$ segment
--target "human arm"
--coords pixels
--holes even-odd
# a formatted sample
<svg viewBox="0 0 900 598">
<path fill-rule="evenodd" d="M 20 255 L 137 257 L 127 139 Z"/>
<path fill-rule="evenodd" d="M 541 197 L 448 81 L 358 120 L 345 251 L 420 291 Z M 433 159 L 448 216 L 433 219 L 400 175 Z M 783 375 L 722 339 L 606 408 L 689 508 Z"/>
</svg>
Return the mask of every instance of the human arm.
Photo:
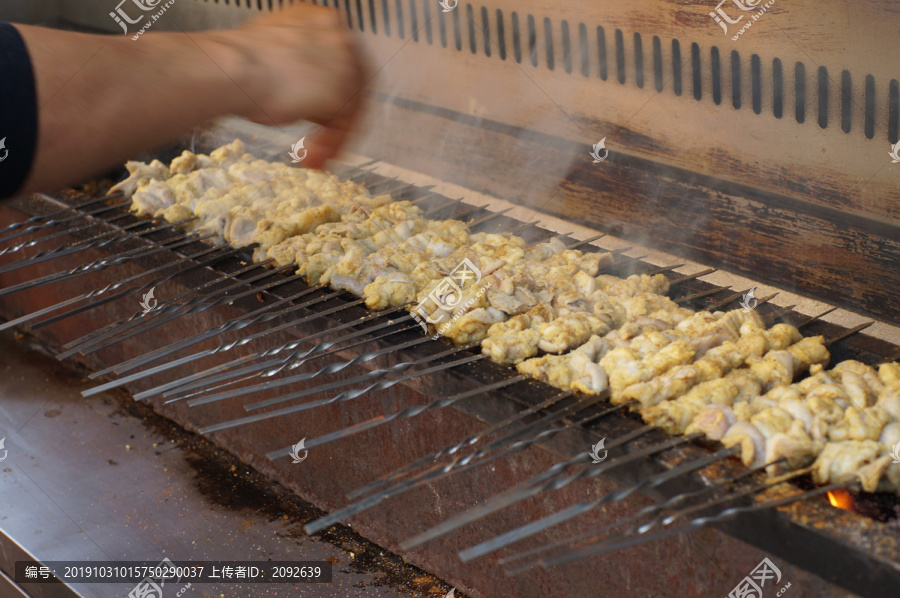
<svg viewBox="0 0 900 598">
<path fill-rule="evenodd" d="M 32 169 L 20 193 L 45 190 L 72 184 L 123 162 L 128 157 L 173 140 L 191 128 L 221 115 L 234 114 L 268 126 L 308 120 L 325 126 L 322 132 L 310 142 L 304 166 L 319 167 L 336 153 L 348 133 L 358 106 L 364 75 L 359 57 L 335 10 L 302 3 L 255 20 L 236 30 L 185 33 L 146 33 L 136 41 L 126 36 L 99 36 L 17 25 L 32 60 L 39 111 L 37 147 Z"/>
</svg>

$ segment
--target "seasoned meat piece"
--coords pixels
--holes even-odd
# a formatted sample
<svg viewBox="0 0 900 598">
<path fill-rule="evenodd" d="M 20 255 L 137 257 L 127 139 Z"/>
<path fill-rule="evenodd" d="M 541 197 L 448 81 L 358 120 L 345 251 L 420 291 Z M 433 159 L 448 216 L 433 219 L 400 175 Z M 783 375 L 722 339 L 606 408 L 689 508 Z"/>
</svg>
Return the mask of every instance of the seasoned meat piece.
<svg viewBox="0 0 900 598">
<path fill-rule="evenodd" d="M 131 198 L 140 185 L 149 183 L 152 180 L 163 181 L 169 177 L 169 169 L 158 160 L 154 160 L 149 164 L 136 161 L 128 161 L 125 166 L 130 175 L 124 180 L 115 185 L 109 190 L 108 194 L 121 192 L 126 199 Z"/>
<path fill-rule="evenodd" d="M 858 480 L 865 491 L 872 492 L 876 490 L 882 473 L 891 462 L 890 456 L 881 454 L 879 443 L 873 440 L 850 440 L 841 442 L 829 442 L 818 456 L 813 466 L 813 478 L 816 483 L 821 485 L 846 482 Z"/>
<path fill-rule="evenodd" d="M 697 414 L 684 429 L 684 434 L 690 435 L 696 432 L 703 432 L 710 440 L 721 440 L 722 438 L 736 421 L 735 415 L 729 406 L 720 404 L 710 404 Z M 674 414 L 669 416 L 671 422 L 678 423 L 679 429 L 682 423 L 675 419 Z"/>
<path fill-rule="evenodd" d="M 552 237 L 549 241 L 535 245 L 527 249 L 525 255 L 525 259 L 530 260 L 545 260 L 553 256 L 566 250 L 566 244 L 558 237 Z"/>
<path fill-rule="evenodd" d="M 558 388 L 575 390 L 588 394 L 598 394 L 607 389 L 607 375 L 597 362 L 610 348 L 609 342 L 597 336 L 592 336 L 589 341 L 574 351 L 565 355 L 549 355 L 524 361 L 517 365 L 517 369 L 522 373 L 536 378 Z"/>
<path fill-rule="evenodd" d="M 755 426 L 750 423 L 743 421 L 738 421 L 732 425 L 721 439 L 723 445 L 729 448 L 733 446 L 741 446 L 741 459 L 743 463 L 749 467 L 759 467 L 765 463 L 765 456 L 766 442 L 765 438 Z"/>
<path fill-rule="evenodd" d="M 876 405 L 885 411 L 889 416 L 891 420 L 900 421 L 900 382 L 899 384 L 886 386 L 880 393 L 876 402 Z"/>
<path fill-rule="evenodd" d="M 447 324 L 442 323 L 439 329 L 439 333 L 445 336 L 458 345 L 464 345 L 474 342 L 478 342 L 483 339 L 491 325 L 505 319 L 506 315 L 492 307 L 480 307 L 462 315 L 458 318 L 453 319 Z"/>
<path fill-rule="evenodd" d="M 211 152 L 209 156 L 215 164 L 221 167 L 225 167 L 233 163 L 243 157 L 246 153 L 246 145 L 239 139 L 235 139 L 232 143 L 224 145 Z"/>
<path fill-rule="evenodd" d="M 879 366 L 878 373 L 879 378 L 885 386 L 893 386 L 900 385 L 900 364 L 893 362 L 885 363 Z"/>
<path fill-rule="evenodd" d="M 538 313 L 517 315 L 507 320 L 493 324 L 487 332 L 487 336 L 482 343 L 482 351 L 490 356 L 497 363 L 508 365 L 516 364 L 537 354 L 540 337 L 537 326 L 546 320 Z"/>
<path fill-rule="evenodd" d="M 173 174 L 187 174 L 197 169 L 207 169 L 215 164 L 214 160 L 208 156 L 203 154 L 195 154 L 185 149 L 180 156 L 172 160 L 168 170 Z"/>
<path fill-rule="evenodd" d="M 547 323 L 538 324 L 538 330 L 540 334 L 539 348 L 543 351 L 550 353 L 560 353 L 583 344 L 594 334 L 604 335 L 611 330 L 603 321 L 593 315 L 582 312 L 577 312 L 561 316 Z"/>
<path fill-rule="evenodd" d="M 165 183 L 155 179 L 150 179 L 146 184 L 142 184 L 138 190 L 133 193 L 131 210 L 136 212 L 140 216 L 156 216 L 156 214 L 167 209 L 175 203 L 175 199 L 173 193 Z"/>
<path fill-rule="evenodd" d="M 847 360 L 838 364 L 831 370 L 833 374 L 838 374 L 842 375 L 850 371 L 862 380 L 866 394 L 877 396 L 883 389 L 885 385 L 879 377 L 878 371 L 872 367 L 855 360 Z M 854 379 L 854 384 L 861 384 L 858 380 Z"/>
<path fill-rule="evenodd" d="M 789 326 L 778 330 L 769 337 L 767 332 L 758 331 L 753 326 L 741 325 L 744 334 L 738 342 L 729 341 L 711 349 L 701 358 L 690 365 L 676 366 L 667 372 L 648 381 L 630 386 L 624 390 L 622 396 L 624 400 L 636 400 L 645 406 L 657 405 L 683 394 L 695 384 L 713 380 L 742 364 L 745 360 L 766 350 L 775 350 L 783 348 L 794 339 L 800 340 L 795 328 L 792 335 Z"/>
<path fill-rule="evenodd" d="M 840 372 L 840 382 L 848 397 L 852 404 L 858 408 L 863 408 L 874 403 L 876 393 L 871 392 L 863 377 L 854 371 L 845 371 Z"/>
<path fill-rule="evenodd" d="M 794 421 L 790 429 L 786 432 L 778 432 L 767 438 L 765 462 L 768 463 L 767 472 L 771 477 L 806 466 L 814 460 L 817 453 L 813 441 L 805 431 L 802 422 Z"/>
<path fill-rule="evenodd" d="M 813 413 L 808 404 L 798 396 L 793 396 L 784 398 L 779 401 L 779 406 L 788 413 L 796 421 L 802 422 L 806 432 L 810 432 L 813 429 L 814 417 Z"/>
<path fill-rule="evenodd" d="M 833 425 L 829 431 L 829 439 L 833 441 L 854 440 L 877 440 L 890 417 L 888 413 L 879 407 L 868 407 L 861 409 L 851 405 L 844 413 L 842 420 Z"/>
<path fill-rule="evenodd" d="M 365 287 L 363 294 L 366 300 L 366 305 L 369 309 L 378 310 L 406 304 L 412 302 L 416 296 L 415 284 L 407 275 L 401 272 L 396 272 L 387 275 L 379 276 L 371 283 Z"/>
<path fill-rule="evenodd" d="M 783 433 L 790 429 L 793 422 L 791 415 L 786 410 L 777 407 L 769 407 L 752 416 L 750 421 L 765 438 L 770 438 L 779 433 Z"/>
</svg>

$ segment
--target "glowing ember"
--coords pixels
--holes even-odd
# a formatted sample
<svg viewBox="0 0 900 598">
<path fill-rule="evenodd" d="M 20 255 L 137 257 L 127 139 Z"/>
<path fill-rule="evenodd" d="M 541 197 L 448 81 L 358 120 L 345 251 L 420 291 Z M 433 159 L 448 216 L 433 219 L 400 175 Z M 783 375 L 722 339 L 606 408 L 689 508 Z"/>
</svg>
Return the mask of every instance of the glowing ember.
<svg viewBox="0 0 900 598">
<path fill-rule="evenodd" d="M 851 495 L 848 491 L 841 489 L 827 492 L 829 503 L 834 507 L 845 510 L 852 511 L 853 509 L 853 500 Z"/>
</svg>

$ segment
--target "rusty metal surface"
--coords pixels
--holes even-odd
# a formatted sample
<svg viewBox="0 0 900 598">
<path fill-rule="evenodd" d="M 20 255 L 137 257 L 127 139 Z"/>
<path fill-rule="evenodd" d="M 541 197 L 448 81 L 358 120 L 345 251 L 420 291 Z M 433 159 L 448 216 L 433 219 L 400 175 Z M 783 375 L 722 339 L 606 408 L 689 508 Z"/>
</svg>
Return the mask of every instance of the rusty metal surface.
<svg viewBox="0 0 900 598">
<path fill-rule="evenodd" d="M 196 435 L 187 433 L 121 393 L 85 401 L 78 393 L 91 383 L 79 372 L 34 349 L 25 336 L 4 333 L 0 335 L 0 427 L 4 431 L 8 456 L 0 467 L 0 569 L 12 572 L 14 560 L 162 560 L 327 560 L 333 564 L 333 583 L 300 587 L 302 595 L 341 598 L 362 597 L 421 597 L 447 593 L 449 586 L 342 527 L 320 538 L 303 535 L 301 525 L 322 513 Z M 193 584 L 189 596 L 296 596 L 298 591 L 292 584 Z M 55 585 L 24 586 L 33 598 L 125 596 L 134 584 L 76 584 L 71 588 Z M 14 596 L 11 587 L 0 576 L 0 597 Z M 294 466 L 302 476 L 303 463 Z"/>
<path fill-rule="evenodd" d="M 534 401 L 546 388 L 534 382 L 524 386 L 527 390 L 468 400 L 460 409 L 447 409 L 360 435 L 312 453 L 302 475 L 281 463 L 273 464 L 261 457 L 270 450 L 427 399 L 437 384 L 445 394 L 470 388 L 502 373 L 504 369 L 484 363 L 465 372 L 455 371 L 428 381 L 419 380 L 359 399 L 350 408 L 331 407 L 215 435 L 214 441 L 327 511 L 343 505 L 345 493 L 418 457 L 435 451 L 481 427 L 478 421 L 495 421 L 517 409 L 514 401 Z M 726 592 L 762 559 L 762 553 L 712 530 L 618 553 L 614 558 L 615 567 L 599 568 L 590 561 L 508 580 L 501 578 L 495 566 L 486 560 L 460 566 L 454 551 L 527 520 L 542 516 L 584 498 L 608 492 L 647 467 L 658 471 L 662 464 L 652 462 L 628 471 L 626 477 L 600 479 L 528 501 L 455 535 L 416 550 L 403 556 L 480 596 L 588 595 L 593 587 L 639 587 L 653 595 L 666 595 L 670 574 L 676 570 L 690 588 L 683 596 Z M 486 470 L 459 475 L 392 501 L 353 520 L 367 536 L 393 549 L 400 541 L 552 465 L 559 457 L 581 453 L 593 440 L 582 431 L 560 436 L 547 450 L 532 449 L 514 459 L 497 462 Z M 134 356 L 230 319 L 250 306 L 238 306 L 213 310 L 193 320 L 183 319 L 90 358 L 93 368 Z M 842 529 L 814 530 L 831 512 L 800 524 L 800 517 L 769 513 L 749 523 L 778 531 L 758 540 L 767 553 L 796 559 L 794 554 L 783 554 L 776 536 L 807 528 L 840 547 Z M 242 400 L 193 409 L 155 404 L 155 408 L 190 429 L 244 414 L 241 405 L 259 397 L 247 397 Z M 136 306 L 112 304 L 96 315 L 89 312 L 50 327 L 45 338 L 56 342 L 67 341 L 110 321 L 132 314 Z M 585 525 L 598 526 L 632 513 L 651 503 L 645 497 L 638 497 L 610 506 L 553 531 L 546 540 L 560 539 Z M 50 304 L 85 287 L 85 282 L 74 281 L 4 300 L 5 310 L 14 312 Z M 811 596 L 847 595 L 784 563 Z M 632 418 L 611 418 L 598 433 L 615 436 L 637 425 Z M 115 276 L 127 276 L 146 264 L 130 264 L 117 269 Z M 5 285 L 37 274 L 25 271 L 3 278 Z M 667 571 L 646 570 L 646 562 L 668 562 Z M 876 538 L 880 531 L 866 519 L 853 515 Z M 102 284 L 114 274 L 93 275 L 90 284 Z M 827 560 L 809 568 L 828 576 Z M 703 454 L 701 447 L 692 447 L 675 457 Z M 336 377 L 357 376 L 363 369 L 352 367 Z M 286 334 L 267 339 L 273 345 L 293 338 Z M 858 581 L 844 576 L 842 586 L 853 588 Z M 711 565 L 704 565 L 703 553 L 716 556 Z M 171 295 L 186 287 L 172 285 Z M 253 347 L 245 347 L 235 354 L 247 354 Z M 135 385 L 131 391 L 145 389 L 148 385 Z M 300 334 L 316 330 L 309 324 Z M 405 358 L 396 354 L 387 363 Z M 881 547 L 886 560 L 893 557 Z M 8 210 L 3 216 L 15 218 Z"/>
</svg>

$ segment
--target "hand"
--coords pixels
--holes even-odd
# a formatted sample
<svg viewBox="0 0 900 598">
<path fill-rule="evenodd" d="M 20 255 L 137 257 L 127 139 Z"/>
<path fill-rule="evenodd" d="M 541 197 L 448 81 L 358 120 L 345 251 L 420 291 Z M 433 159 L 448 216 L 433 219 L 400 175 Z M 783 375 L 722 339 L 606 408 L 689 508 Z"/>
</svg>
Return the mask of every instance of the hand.
<svg viewBox="0 0 900 598">
<path fill-rule="evenodd" d="M 304 165 L 316 168 L 338 153 L 350 130 L 360 108 L 366 78 L 360 54 L 336 10 L 303 3 L 253 20 L 237 30 L 208 33 L 209 37 L 232 51 L 239 63 L 237 83 L 248 97 L 239 115 L 263 125 L 287 124 L 306 119 L 325 128 L 307 144 L 308 153 Z"/>
</svg>

